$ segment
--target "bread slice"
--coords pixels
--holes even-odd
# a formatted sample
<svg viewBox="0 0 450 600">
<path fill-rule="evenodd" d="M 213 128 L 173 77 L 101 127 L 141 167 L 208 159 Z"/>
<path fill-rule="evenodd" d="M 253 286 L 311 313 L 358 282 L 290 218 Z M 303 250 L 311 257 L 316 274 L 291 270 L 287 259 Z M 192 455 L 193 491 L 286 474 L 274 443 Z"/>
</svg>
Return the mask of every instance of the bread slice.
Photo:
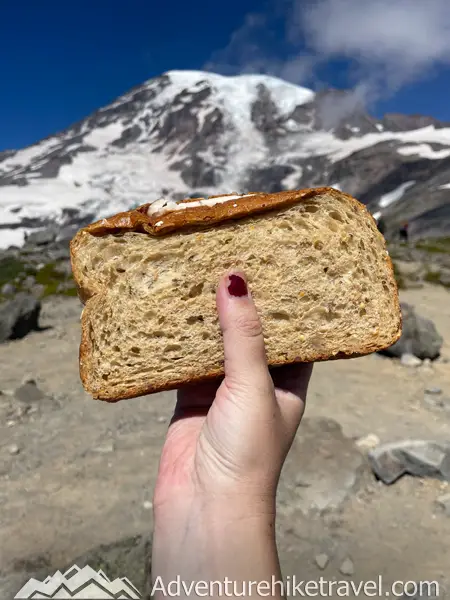
<svg viewBox="0 0 450 600">
<path fill-rule="evenodd" d="M 272 194 L 229 195 L 207 199 L 190 199 L 178 204 L 160 201 L 97 222 L 79 231 L 71 243 L 72 268 L 83 303 L 80 373 L 85 388 L 94 398 L 113 402 L 223 376 L 223 349 L 215 301 L 216 289 L 220 277 L 230 268 L 242 268 L 246 274 L 263 326 L 268 363 L 272 365 L 356 357 L 387 348 L 401 336 L 401 316 L 396 283 L 384 239 L 367 209 L 353 198 L 330 187 Z"/>
</svg>

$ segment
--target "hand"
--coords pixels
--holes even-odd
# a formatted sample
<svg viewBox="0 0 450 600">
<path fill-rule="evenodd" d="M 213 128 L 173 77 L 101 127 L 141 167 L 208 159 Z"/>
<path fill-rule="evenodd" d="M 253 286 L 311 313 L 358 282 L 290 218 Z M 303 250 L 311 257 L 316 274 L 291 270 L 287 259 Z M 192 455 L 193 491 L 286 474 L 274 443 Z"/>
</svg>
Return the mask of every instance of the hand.
<svg viewBox="0 0 450 600">
<path fill-rule="evenodd" d="M 219 547 L 222 527 L 238 523 L 243 535 L 258 532 L 269 544 L 274 544 L 273 523 L 275 516 L 276 489 L 283 464 L 303 415 L 312 365 L 302 364 L 283 366 L 269 370 L 260 320 L 243 273 L 235 273 L 221 279 L 217 294 L 217 306 L 223 337 L 225 363 L 223 380 L 187 387 L 178 392 L 177 404 L 162 453 L 154 498 L 155 542 L 159 531 L 178 545 L 182 543 L 180 537 L 176 543 L 173 538 L 183 530 L 182 539 L 186 540 L 186 527 L 192 532 L 189 536 L 194 547 L 205 526 L 210 534 L 216 532 Z M 232 571 L 240 549 L 239 542 L 229 561 Z M 153 566 L 161 564 L 158 551 L 154 550 Z M 164 540 L 161 544 L 167 554 L 171 541 Z M 268 553 L 276 556 L 276 548 Z M 275 565 L 268 570 L 278 571 Z"/>
</svg>

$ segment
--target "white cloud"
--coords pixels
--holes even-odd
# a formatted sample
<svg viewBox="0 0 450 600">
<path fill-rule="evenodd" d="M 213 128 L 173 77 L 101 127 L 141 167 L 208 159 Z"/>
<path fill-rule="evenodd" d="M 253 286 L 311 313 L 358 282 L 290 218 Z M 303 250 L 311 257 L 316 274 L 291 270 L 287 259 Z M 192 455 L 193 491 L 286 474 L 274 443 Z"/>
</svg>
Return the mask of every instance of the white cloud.
<svg viewBox="0 0 450 600">
<path fill-rule="evenodd" d="M 342 107 L 336 107 L 337 113 L 348 110 L 363 100 L 368 103 L 393 94 L 406 84 L 429 76 L 440 64 L 450 64 L 450 0 L 276 0 L 265 14 L 248 15 L 241 28 L 233 34 L 227 47 L 215 53 L 206 68 L 222 72 L 235 73 L 257 72 L 275 75 L 295 83 L 314 84 L 317 67 L 335 59 L 349 59 L 348 79 L 355 85 L 354 98 L 346 99 Z M 274 32 L 269 27 L 275 22 L 284 24 L 285 36 L 281 43 L 273 44 Z"/>
<path fill-rule="evenodd" d="M 450 63 L 450 0 L 318 0 L 308 5 L 298 0 L 291 5 L 293 11 L 288 30 L 290 40 L 301 33 L 312 52 L 322 60 L 334 58 L 348 58 L 358 63 L 360 77 L 371 82 L 377 81 L 379 86 L 385 84 L 394 89 L 414 79 L 428 74 L 429 70 L 440 63 Z"/>
<path fill-rule="evenodd" d="M 223 74 L 237 74 L 260 73 L 273 75 L 297 84 L 304 82 L 312 74 L 316 60 L 310 53 L 302 52 L 297 44 L 290 48 L 285 58 L 280 58 L 280 46 L 284 46 L 286 39 L 279 40 L 273 26 L 274 20 L 285 29 L 289 14 L 293 14 L 291 0 L 278 0 L 279 4 L 274 4 L 271 10 L 264 14 L 251 13 L 246 16 L 240 28 L 233 32 L 227 46 L 214 52 L 210 59 L 204 66 L 205 70 L 217 72 Z"/>
</svg>

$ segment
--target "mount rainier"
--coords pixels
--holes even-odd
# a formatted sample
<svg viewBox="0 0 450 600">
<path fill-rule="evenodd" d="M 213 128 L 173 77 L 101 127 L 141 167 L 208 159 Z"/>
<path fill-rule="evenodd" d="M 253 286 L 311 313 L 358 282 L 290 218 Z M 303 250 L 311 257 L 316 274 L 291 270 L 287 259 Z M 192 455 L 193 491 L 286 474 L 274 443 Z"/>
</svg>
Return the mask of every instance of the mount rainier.
<svg viewBox="0 0 450 600">
<path fill-rule="evenodd" d="M 65 130 L 24 149 L 0 152 L 0 248 L 23 244 L 25 236 L 32 231 L 57 223 L 60 229 L 75 228 L 89 221 L 163 197 L 175 199 L 233 192 L 272 191 L 330 185 L 353 195 L 366 204 L 373 214 L 383 214 L 388 226 L 387 237 L 405 220 L 409 220 L 412 237 L 450 236 L 450 125 L 428 117 L 391 114 L 377 120 L 358 107 L 337 122 L 333 116 L 349 97 L 350 92 L 332 90 L 316 92 L 265 75 L 222 76 L 204 72 L 170 71 L 131 90 L 110 104 Z"/>
</svg>

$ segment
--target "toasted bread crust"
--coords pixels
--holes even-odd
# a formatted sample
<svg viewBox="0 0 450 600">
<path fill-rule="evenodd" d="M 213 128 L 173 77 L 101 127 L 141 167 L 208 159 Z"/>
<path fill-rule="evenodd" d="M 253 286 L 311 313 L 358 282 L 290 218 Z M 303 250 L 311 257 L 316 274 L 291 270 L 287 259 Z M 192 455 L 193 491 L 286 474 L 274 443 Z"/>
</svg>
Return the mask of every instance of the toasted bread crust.
<svg viewBox="0 0 450 600">
<path fill-rule="evenodd" d="M 235 194 L 229 194 L 233 199 L 210 206 L 196 206 L 182 210 L 169 210 L 163 214 L 158 213 L 149 215 L 148 210 L 151 204 L 147 203 L 137 208 L 93 223 L 80 230 L 98 236 L 131 231 L 146 233 L 156 236 L 175 232 L 184 229 L 199 226 L 208 226 L 229 220 L 242 218 L 280 208 L 284 208 L 300 202 L 306 202 L 326 193 L 338 199 L 344 198 L 359 210 L 365 210 L 371 216 L 364 205 L 360 203 L 352 197 L 333 188 L 323 187 L 292 191 L 288 191 L 271 194 L 259 193 L 243 196 L 237 200 Z M 200 199 L 190 198 L 182 201 L 183 204 L 194 203 Z M 213 199 L 220 196 L 212 196 L 208 199 Z"/>
<path fill-rule="evenodd" d="M 215 380 L 220 380 L 225 374 L 223 369 L 208 373 L 207 375 L 201 376 L 195 378 L 174 380 L 163 386 L 154 387 L 149 385 L 137 386 L 121 393 L 119 398 L 111 389 L 106 386 L 100 390 L 89 387 L 87 370 L 86 367 L 81 368 L 82 357 L 89 351 L 88 346 L 83 347 L 83 341 L 80 347 L 80 376 L 86 391 L 91 394 L 94 399 L 115 403 L 121 400 L 130 399 L 161 392 L 179 389 L 186 386 L 200 384 Z M 343 359 L 349 359 L 362 357 L 384 349 L 386 346 L 379 346 L 375 345 L 366 348 L 363 352 L 350 354 L 342 352 L 332 357 L 317 354 L 307 361 L 303 360 L 293 360 L 267 363 L 269 367 L 276 367 L 288 364 L 304 364 Z M 401 327 L 397 336 L 392 343 L 395 343 L 401 335 Z M 83 329 L 83 340 L 85 339 Z"/>
<path fill-rule="evenodd" d="M 223 368 L 195 378 L 172 380 L 161 386 L 141 385 L 119 393 L 106 385 L 100 389 L 91 385 L 89 370 L 89 357 L 92 351 L 89 330 L 90 311 L 94 309 L 91 302 L 95 301 L 96 291 L 83 287 L 83 277 L 79 269 L 75 258 L 84 235 L 102 236 L 127 232 L 134 232 L 157 236 L 165 235 L 188 229 L 208 227 L 223 222 L 247 217 L 286 207 L 298 203 L 317 199 L 324 194 L 332 195 L 337 199 L 346 201 L 357 211 L 364 211 L 376 226 L 376 222 L 365 206 L 349 195 L 329 187 L 323 187 L 269 194 L 258 193 L 236 200 L 233 194 L 233 199 L 210 206 L 196 206 L 182 210 L 167 211 L 163 214 L 148 215 L 149 204 L 145 204 L 134 210 L 123 212 L 109 218 L 102 219 L 80 230 L 70 243 L 70 250 L 73 274 L 81 300 L 85 305 L 81 321 L 81 339 L 79 355 L 80 376 L 85 390 L 97 399 L 112 403 L 158 392 L 173 390 L 188 385 L 201 383 L 224 377 Z M 287 364 L 346 359 L 361 357 L 386 348 L 386 344 L 381 345 L 374 343 L 355 353 L 341 352 L 333 356 L 312 353 L 307 360 L 296 357 L 283 361 L 269 363 L 270 368 Z M 402 318 L 397 290 L 394 300 L 395 308 L 399 315 L 399 327 L 390 344 L 394 344 L 402 335 Z M 386 260 L 390 277 L 397 289 L 392 262 L 387 253 Z M 186 199 L 183 203 L 194 202 L 199 199 Z M 384 246 L 385 242 L 380 232 Z"/>
</svg>

